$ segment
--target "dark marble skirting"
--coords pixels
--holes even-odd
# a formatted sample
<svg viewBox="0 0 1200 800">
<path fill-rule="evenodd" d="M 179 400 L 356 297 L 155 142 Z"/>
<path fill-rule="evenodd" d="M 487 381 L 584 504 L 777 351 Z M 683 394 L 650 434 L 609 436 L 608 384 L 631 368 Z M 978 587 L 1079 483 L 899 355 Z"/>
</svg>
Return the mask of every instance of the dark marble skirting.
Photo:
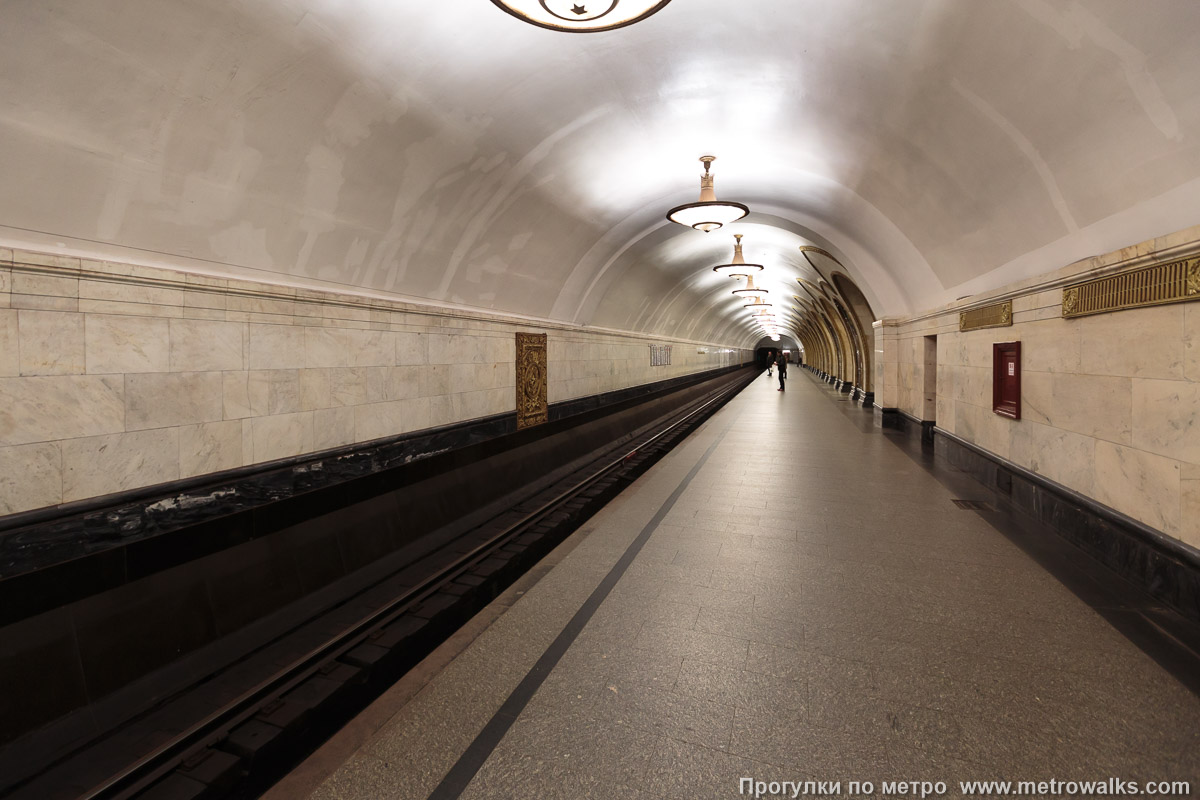
<svg viewBox="0 0 1200 800">
<path fill-rule="evenodd" d="M 1193 548 L 1096 501 L 1001 458 L 941 429 L 930 428 L 936 457 L 969 474 L 1020 511 L 1038 520 L 1112 570 L 1141 588 L 1157 600 L 1168 605 L 1194 621 L 1200 621 L 1200 552 Z M 914 426 L 908 417 L 905 422 L 909 435 L 922 434 L 927 426 Z"/>
</svg>

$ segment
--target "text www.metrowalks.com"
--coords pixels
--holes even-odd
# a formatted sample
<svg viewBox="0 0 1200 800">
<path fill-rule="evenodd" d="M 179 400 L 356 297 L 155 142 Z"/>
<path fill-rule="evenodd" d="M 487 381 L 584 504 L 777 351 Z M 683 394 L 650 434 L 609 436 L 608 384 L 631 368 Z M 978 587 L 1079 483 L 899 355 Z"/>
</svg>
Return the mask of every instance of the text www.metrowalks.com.
<svg viewBox="0 0 1200 800">
<path fill-rule="evenodd" d="M 1149 781 L 1142 783 L 1114 778 L 1093 781 L 1063 780 L 1029 781 L 961 781 L 957 783 L 961 795 L 968 796 L 991 797 L 1017 796 L 1026 797 L 1122 796 L 1188 796 L 1191 792 L 1190 783 L 1185 781 Z M 945 795 L 949 788 L 945 781 L 882 781 L 877 785 L 870 781 L 848 781 L 844 788 L 841 781 L 766 781 L 742 777 L 739 782 L 739 794 L 755 798 L 776 797 L 839 796 L 843 794 L 850 797 L 863 797 L 876 795 L 925 798 Z"/>
</svg>

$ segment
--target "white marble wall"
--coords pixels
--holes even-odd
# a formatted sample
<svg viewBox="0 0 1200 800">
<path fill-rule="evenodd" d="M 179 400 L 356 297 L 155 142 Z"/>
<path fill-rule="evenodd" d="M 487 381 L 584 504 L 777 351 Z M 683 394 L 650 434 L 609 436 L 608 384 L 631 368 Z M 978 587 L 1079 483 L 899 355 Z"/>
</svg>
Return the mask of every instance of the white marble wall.
<svg viewBox="0 0 1200 800">
<path fill-rule="evenodd" d="M 1029 287 L 1016 287 L 996 294 L 995 300 L 1013 298 L 1014 326 L 959 333 L 957 309 L 951 307 L 915 320 L 884 320 L 883 356 L 890 356 L 887 334 L 895 330 L 895 373 L 889 359 L 882 369 L 885 385 L 875 401 L 923 418 L 923 398 L 912 388 L 922 384 L 917 354 L 924 335 L 937 334 L 936 426 L 1190 544 L 1200 548 L 1200 303 L 1185 303 L 1117 312 L 1067 320 L 1061 318 L 1061 288 L 1046 288 L 1047 283 L 1098 272 L 1168 249 L 1172 259 L 1200 245 L 1200 227 L 1071 266 Z M 1022 341 L 1022 420 L 1013 421 L 992 412 L 992 343 Z"/>
<path fill-rule="evenodd" d="M 506 412 L 515 409 L 515 331 L 548 332 L 549 399 L 554 402 L 655 381 L 739 362 L 750 356 L 705 344 L 673 342 L 672 366 L 650 367 L 649 345 L 667 343 L 634 336 L 417 306 L 400 302 L 207 277 L 127 265 L 0 249 L 0 515 Z"/>
</svg>

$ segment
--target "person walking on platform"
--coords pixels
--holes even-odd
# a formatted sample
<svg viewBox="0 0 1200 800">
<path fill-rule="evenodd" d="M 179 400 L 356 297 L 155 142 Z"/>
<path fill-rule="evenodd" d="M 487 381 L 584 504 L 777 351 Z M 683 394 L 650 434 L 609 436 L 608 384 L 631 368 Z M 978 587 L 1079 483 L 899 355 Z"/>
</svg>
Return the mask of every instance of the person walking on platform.
<svg viewBox="0 0 1200 800">
<path fill-rule="evenodd" d="M 787 371 L 787 359 L 785 354 L 780 350 L 776 360 L 776 365 L 778 369 L 779 387 L 778 391 L 784 391 L 785 387 L 785 382 Z"/>
<path fill-rule="evenodd" d="M 769 350 L 767 354 L 768 368 L 767 374 L 770 378 L 772 375 L 775 362 L 775 355 Z"/>
</svg>

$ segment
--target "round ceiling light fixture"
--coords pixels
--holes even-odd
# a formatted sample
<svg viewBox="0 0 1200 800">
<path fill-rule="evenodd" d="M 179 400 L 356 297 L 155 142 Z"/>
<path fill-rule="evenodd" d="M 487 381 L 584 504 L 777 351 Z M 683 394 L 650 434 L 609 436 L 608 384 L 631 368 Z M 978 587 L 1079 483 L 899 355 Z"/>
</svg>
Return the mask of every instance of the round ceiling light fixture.
<svg viewBox="0 0 1200 800">
<path fill-rule="evenodd" d="M 728 277 L 738 277 L 742 276 L 749 277 L 752 273 L 761 271 L 765 268 L 760 264 L 750 264 L 746 263 L 743 255 L 741 239 L 743 238 L 743 234 L 735 234 L 735 247 L 733 259 L 730 263 L 714 266 L 713 271 Z"/>
<path fill-rule="evenodd" d="M 700 161 L 704 164 L 705 172 L 701 177 L 700 201 L 675 207 L 668 212 L 667 218 L 671 221 L 706 232 L 714 231 L 727 224 L 745 217 L 750 209 L 742 203 L 717 201 L 713 186 L 714 178 L 709 171 L 711 163 L 717 159 L 714 155 L 701 156 Z"/>
<path fill-rule="evenodd" d="M 567 32 L 595 32 L 611 30 L 638 22 L 656 13 L 668 4 L 671 0 L 491 0 L 494 4 L 515 17 L 531 24 L 548 29 Z"/>
</svg>

